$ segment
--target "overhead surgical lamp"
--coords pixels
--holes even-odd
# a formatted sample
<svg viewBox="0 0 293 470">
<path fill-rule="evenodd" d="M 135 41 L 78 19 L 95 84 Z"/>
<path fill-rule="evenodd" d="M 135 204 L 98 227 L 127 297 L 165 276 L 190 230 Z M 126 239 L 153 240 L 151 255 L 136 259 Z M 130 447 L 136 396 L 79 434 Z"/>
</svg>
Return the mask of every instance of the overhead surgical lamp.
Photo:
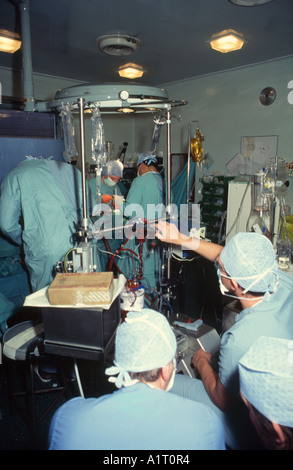
<svg viewBox="0 0 293 470">
<path fill-rule="evenodd" d="M 68 104 L 73 112 L 78 109 L 78 98 L 84 98 L 84 108 L 88 110 L 94 109 L 97 105 L 103 113 L 114 113 L 123 109 L 129 109 L 136 112 L 152 112 L 157 109 L 168 109 L 175 106 L 179 106 L 187 104 L 185 100 L 174 101 L 169 99 L 168 95 L 165 89 L 145 85 L 118 83 L 108 83 L 104 84 L 82 84 L 60 90 L 55 94 L 55 99 L 49 102 L 38 103 L 38 111 L 47 111 L 55 109 L 61 110 L 63 105 Z"/>
<path fill-rule="evenodd" d="M 143 67 L 134 63 L 128 63 L 119 67 L 118 72 L 121 77 L 125 78 L 134 79 L 142 77 L 144 73 Z"/>
<path fill-rule="evenodd" d="M 212 48 L 213 49 L 218 51 L 224 53 L 230 52 L 241 49 L 244 43 L 247 42 L 243 35 L 231 29 L 228 29 L 216 34 L 213 34 L 211 38 L 206 42 L 209 42 Z"/>
<path fill-rule="evenodd" d="M 21 42 L 20 37 L 17 33 L 13 33 L 9 31 L 0 29 L 0 51 L 3 52 L 9 53 L 13 53 L 20 49 L 21 45 Z"/>
</svg>

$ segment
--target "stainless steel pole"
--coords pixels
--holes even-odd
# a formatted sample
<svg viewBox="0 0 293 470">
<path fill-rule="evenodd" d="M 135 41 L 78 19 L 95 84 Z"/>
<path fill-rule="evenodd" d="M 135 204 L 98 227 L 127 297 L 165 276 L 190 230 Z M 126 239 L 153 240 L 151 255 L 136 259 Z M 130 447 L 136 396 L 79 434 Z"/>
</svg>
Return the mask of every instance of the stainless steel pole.
<svg viewBox="0 0 293 470">
<path fill-rule="evenodd" d="M 171 113 L 170 109 L 168 109 L 167 114 L 167 199 L 168 211 L 170 211 L 171 205 Z M 171 276 L 171 252 L 170 245 L 168 245 L 167 252 L 167 280 L 170 280 Z M 169 290 L 168 288 L 168 292 L 169 294 Z"/>
<path fill-rule="evenodd" d="M 86 181 L 86 169 L 85 148 L 84 125 L 84 98 L 78 98 L 79 111 L 80 131 L 80 143 L 81 159 L 82 181 L 82 186 L 83 208 L 83 218 L 82 223 L 85 234 L 85 241 L 87 241 L 88 220 L 87 207 Z"/>
</svg>

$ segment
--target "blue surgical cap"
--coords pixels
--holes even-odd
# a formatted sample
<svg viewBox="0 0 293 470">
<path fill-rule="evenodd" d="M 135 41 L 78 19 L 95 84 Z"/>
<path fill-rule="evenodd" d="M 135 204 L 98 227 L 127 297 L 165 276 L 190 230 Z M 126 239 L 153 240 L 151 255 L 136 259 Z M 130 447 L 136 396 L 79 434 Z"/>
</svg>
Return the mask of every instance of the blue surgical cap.
<svg viewBox="0 0 293 470">
<path fill-rule="evenodd" d="M 260 337 L 250 348 L 246 354 L 240 359 L 239 364 L 240 390 L 243 396 L 262 414 L 271 421 L 284 426 L 293 427 L 293 341 L 284 339 L 265 337 Z"/>
<path fill-rule="evenodd" d="M 106 370 L 107 375 L 118 375 L 117 379 L 113 380 L 118 388 L 131 384 L 131 380 L 129 372 L 143 372 L 163 367 L 170 363 L 176 354 L 177 345 L 174 333 L 164 315 L 151 309 L 146 308 L 139 311 L 129 311 L 124 322 L 118 327 L 115 342 L 115 355 L 114 366 Z"/>
<path fill-rule="evenodd" d="M 275 252 L 271 243 L 265 236 L 252 232 L 240 232 L 233 237 L 222 250 L 220 257 L 222 263 L 227 273 L 244 289 L 248 288 L 249 291 L 256 292 L 275 292 L 278 281 L 278 266 Z"/>
<path fill-rule="evenodd" d="M 150 153 L 141 153 L 139 156 L 138 160 L 137 165 L 138 166 L 142 163 L 146 161 L 150 161 L 152 163 L 156 164 L 157 162 L 157 160 L 155 156 Z"/>
<path fill-rule="evenodd" d="M 105 176 L 110 176 L 108 175 L 115 176 L 121 178 L 123 177 L 123 165 L 121 161 L 117 160 L 112 160 L 114 161 L 110 161 L 105 164 L 102 169 L 102 175 Z"/>
</svg>

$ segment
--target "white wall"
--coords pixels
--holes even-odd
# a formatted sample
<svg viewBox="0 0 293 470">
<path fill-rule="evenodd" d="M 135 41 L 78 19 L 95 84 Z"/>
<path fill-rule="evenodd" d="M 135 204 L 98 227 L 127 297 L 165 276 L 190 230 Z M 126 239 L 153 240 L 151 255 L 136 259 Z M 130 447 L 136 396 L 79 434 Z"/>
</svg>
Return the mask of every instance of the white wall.
<svg viewBox="0 0 293 470">
<path fill-rule="evenodd" d="M 198 120 L 194 128 L 198 125 L 205 138 L 203 143 L 204 153 L 208 153 L 214 162 L 207 174 L 215 172 L 227 173 L 226 164 L 240 149 L 241 137 L 248 136 L 278 135 L 278 156 L 289 162 L 293 162 L 293 105 L 288 103 L 288 82 L 293 79 L 293 56 L 247 67 L 164 85 L 171 99 L 188 100 L 188 105 L 172 109 L 172 113 L 182 118 L 181 122 L 172 117 L 171 148 L 173 153 L 188 152 L 188 124 L 190 120 Z M 120 151 L 123 141 L 128 141 L 127 160 L 137 153 L 149 150 L 154 126 L 152 115 L 125 116 L 115 115 L 103 116 L 106 140 L 113 141 L 116 154 Z M 58 89 L 79 83 L 75 81 L 34 75 L 34 87 L 36 99 L 45 100 L 52 99 Z M 6 69 L 0 69 L 0 79 L 2 86 L 2 94 L 10 96 L 22 96 L 22 90 L 20 74 L 13 74 Z M 267 86 L 273 86 L 277 92 L 277 98 L 271 106 L 262 106 L 259 102 L 259 93 Z M 90 161 L 89 121 L 86 117 L 86 146 L 87 160 Z M 161 132 L 160 148 L 166 156 L 166 135 L 165 125 Z M 293 179 L 291 178 L 286 200 L 293 207 Z M 77 127 L 76 133 L 78 141 L 79 131 Z"/>
<path fill-rule="evenodd" d="M 187 151 L 188 145 L 188 124 L 190 120 L 199 120 L 192 129 L 198 126 L 205 137 L 203 144 L 204 152 L 210 155 L 214 162 L 207 174 L 219 171 L 227 174 L 226 163 L 240 151 L 241 136 L 252 136 L 278 135 L 278 156 L 289 162 L 293 162 L 293 105 L 288 103 L 288 82 L 293 79 L 293 58 L 291 57 L 243 68 L 170 84 L 164 85 L 171 99 L 186 99 L 189 104 L 180 108 L 174 108 L 175 114 L 181 114 L 183 122 L 179 123 L 172 118 L 171 147 L 174 153 Z M 259 94 L 267 85 L 276 88 L 277 96 L 275 102 L 269 106 L 262 106 L 259 101 Z M 286 201 L 293 207 L 293 179 L 291 179 Z"/>
<path fill-rule="evenodd" d="M 134 115 L 124 115 L 126 114 L 116 115 L 111 114 L 107 115 L 103 115 L 102 118 L 104 130 L 105 141 L 110 141 L 114 146 L 114 154 L 115 156 L 119 155 L 123 147 L 123 142 L 128 142 L 125 158 L 125 161 L 130 160 L 135 153 L 135 119 Z M 90 119 L 91 115 L 85 114 L 84 124 L 85 128 L 85 145 L 86 161 L 91 164 L 95 164 L 91 157 L 91 123 Z M 77 150 L 79 148 L 80 139 L 79 118 L 75 114 L 74 120 Z"/>
<path fill-rule="evenodd" d="M 61 89 L 72 86 L 80 84 L 80 82 L 73 80 L 56 77 L 48 77 L 40 74 L 36 74 L 33 78 L 34 86 L 34 93 L 36 100 L 42 100 L 49 101 L 54 99 L 56 92 Z"/>
<path fill-rule="evenodd" d="M 49 77 L 41 74 L 33 74 L 34 95 L 36 100 L 42 100 L 47 101 L 52 100 L 55 96 L 56 92 L 60 89 L 71 86 L 78 85 L 80 82 L 73 80 L 52 76 Z M 2 95 L 10 97 L 21 98 L 23 97 L 23 91 L 22 72 L 15 71 L 5 68 L 0 67 L 0 79 L 2 90 Z"/>
</svg>

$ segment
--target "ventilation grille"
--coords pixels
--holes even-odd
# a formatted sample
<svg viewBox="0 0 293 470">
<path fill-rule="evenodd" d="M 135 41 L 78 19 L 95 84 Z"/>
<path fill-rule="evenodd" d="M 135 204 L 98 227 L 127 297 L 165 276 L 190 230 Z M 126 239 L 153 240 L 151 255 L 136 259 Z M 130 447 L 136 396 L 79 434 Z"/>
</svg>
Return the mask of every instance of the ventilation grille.
<svg viewBox="0 0 293 470">
<path fill-rule="evenodd" d="M 97 45 L 102 53 L 113 56 L 129 56 L 135 53 L 141 46 L 141 41 L 137 38 L 133 36 L 126 35 L 122 35 L 116 34 L 118 35 L 111 35 L 99 37 L 96 41 Z"/>
</svg>

